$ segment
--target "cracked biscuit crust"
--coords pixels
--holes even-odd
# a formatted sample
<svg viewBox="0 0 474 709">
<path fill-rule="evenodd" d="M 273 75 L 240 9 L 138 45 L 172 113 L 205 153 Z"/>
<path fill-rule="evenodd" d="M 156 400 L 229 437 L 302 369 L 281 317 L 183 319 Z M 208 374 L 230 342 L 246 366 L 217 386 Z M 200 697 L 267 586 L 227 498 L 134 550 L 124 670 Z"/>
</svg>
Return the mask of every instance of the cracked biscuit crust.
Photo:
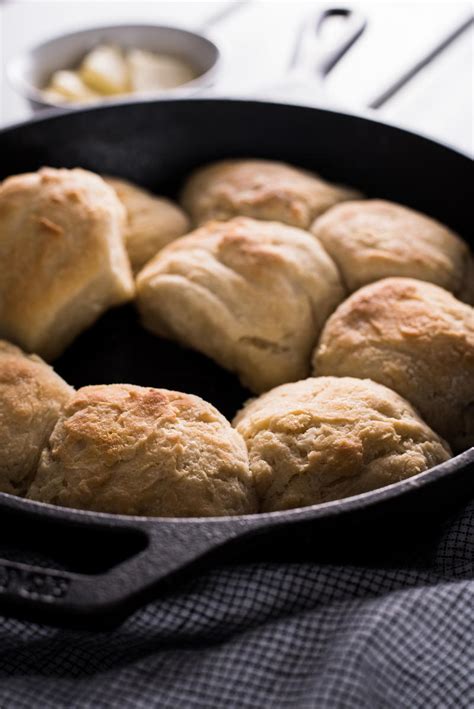
<svg viewBox="0 0 474 709">
<path fill-rule="evenodd" d="M 391 276 L 410 277 L 434 283 L 451 291 L 462 300 L 470 301 L 474 294 L 474 273 L 472 267 L 472 256 L 466 243 L 444 225 L 427 216 L 399 204 L 380 200 L 348 202 L 335 206 L 314 222 L 311 230 L 318 238 L 339 267 L 344 282 L 350 292 L 374 281 Z"/>
<path fill-rule="evenodd" d="M 435 285 L 412 279 L 391 278 L 379 281 L 359 290 L 338 307 L 325 326 L 313 358 L 313 370 L 316 375 L 368 377 L 393 389 L 412 403 L 431 427 L 450 443 L 456 453 L 474 445 L 474 309 L 458 300 L 445 290 Z"/>
<path fill-rule="evenodd" d="M 450 449 L 419 417 L 409 403 L 389 389 L 366 379 L 319 377 L 281 386 L 248 403 L 238 414 L 233 424 L 242 435 L 248 447 L 251 471 L 254 477 L 262 511 L 275 511 L 321 503 L 369 491 L 405 479 L 449 459 Z"/>
<path fill-rule="evenodd" d="M 277 161 L 250 159 L 233 159 L 210 164 L 195 171 L 187 181 L 184 187 L 181 201 L 184 209 L 190 214 L 194 224 L 199 225 L 211 220 L 225 221 L 239 215 L 270 221 L 277 221 L 307 230 L 315 218 L 340 201 L 356 198 L 360 196 L 356 191 L 328 183 L 315 174 Z"/>
<path fill-rule="evenodd" d="M 311 352 L 326 319 L 344 296 L 337 268 L 316 239 L 304 231 L 273 222 L 265 222 L 241 217 L 225 222 L 212 222 L 166 247 L 141 271 L 137 279 L 138 306 L 145 326 L 157 334 L 174 339 L 211 357 L 224 367 L 237 372 L 243 383 L 255 392 L 261 392 L 286 381 L 292 381 L 308 375 Z"/>
<path fill-rule="evenodd" d="M 256 498 L 245 445 L 241 437 L 213 406 L 196 396 L 166 390 L 116 384 L 84 387 L 71 399 L 57 424 L 43 453 L 37 473 L 29 492 L 28 498 L 69 507 L 117 514 L 176 517 L 233 515 L 257 512 Z"/>
<path fill-rule="evenodd" d="M 37 356 L 24 354 L 19 348 L 5 341 L 0 340 L 0 492 L 21 495 L 26 494 L 29 483 L 36 471 L 41 452 L 66 402 L 72 397 L 74 390 L 44 362 Z"/>
<path fill-rule="evenodd" d="M 79 333 L 90 325 L 109 307 L 130 299 L 134 291 L 133 279 L 123 241 L 125 210 L 113 190 L 98 176 L 85 170 L 43 168 L 37 172 L 6 178 L 0 186 L 0 336 L 15 342 L 27 350 L 36 352 L 48 360 L 55 359 Z"/>
</svg>

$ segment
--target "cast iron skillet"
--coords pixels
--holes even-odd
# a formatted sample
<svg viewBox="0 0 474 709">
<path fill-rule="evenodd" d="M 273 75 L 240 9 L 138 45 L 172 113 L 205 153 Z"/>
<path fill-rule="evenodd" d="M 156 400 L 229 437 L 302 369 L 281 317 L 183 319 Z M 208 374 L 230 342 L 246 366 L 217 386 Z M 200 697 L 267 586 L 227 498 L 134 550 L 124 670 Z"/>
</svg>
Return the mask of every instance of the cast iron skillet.
<svg viewBox="0 0 474 709">
<path fill-rule="evenodd" d="M 68 510 L 0 494 L 0 605 L 4 612 L 60 624 L 91 624 L 117 622 L 171 583 L 178 583 L 178 573 L 211 559 L 250 558 L 309 558 L 330 561 L 396 563 L 396 551 L 405 539 L 404 554 L 414 534 L 418 540 L 426 529 L 437 530 L 442 517 L 474 492 L 474 448 L 414 478 L 374 492 L 341 501 L 284 512 L 232 518 L 192 519 L 133 518 Z M 251 101 L 221 100 L 160 101 L 92 108 L 33 121 L 0 131 L 0 178 L 46 165 L 88 168 L 95 171 L 123 176 L 161 193 L 175 194 L 184 176 L 197 165 L 227 156 L 256 156 L 282 160 L 318 171 L 326 178 L 356 186 L 370 196 L 390 199 L 415 207 L 445 222 L 468 240 L 471 234 L 473 205 L 471 160 L 455 151 L 414 134 L 359 117 L 308 108 Z M 202 395 L 230 418 L 249 395 L 234 377 L 201 355 L 152 336 L 140 328 L 132 305 L 108 312 L 54 363 L 57 371 L 76 387 L 93 383 L 123 382 L 176 389 Z"/>
</svg>

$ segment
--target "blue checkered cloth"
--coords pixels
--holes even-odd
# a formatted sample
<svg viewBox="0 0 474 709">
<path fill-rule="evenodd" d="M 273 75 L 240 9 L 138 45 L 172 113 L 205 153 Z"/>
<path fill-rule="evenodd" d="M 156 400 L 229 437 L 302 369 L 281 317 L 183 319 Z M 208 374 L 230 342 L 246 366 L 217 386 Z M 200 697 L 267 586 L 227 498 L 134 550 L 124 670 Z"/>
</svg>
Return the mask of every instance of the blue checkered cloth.
<svg viewBox="0 0 474 709">
<path fill-rule="evenodd" d="M 184 584 L 133 615 L 121 627 L 109 632 L 65 631 L 5 618 L 0 620 L 0 709 L 138 707 L 143 709 L 158 708 L 318 708 L 473 709 L 474 700 L 474 502 L 450 521 L 429 550 L 424 547 L 422 563 L 368 568 L 309 563 L 249 563 L 216 568 Z"/>
</svg>

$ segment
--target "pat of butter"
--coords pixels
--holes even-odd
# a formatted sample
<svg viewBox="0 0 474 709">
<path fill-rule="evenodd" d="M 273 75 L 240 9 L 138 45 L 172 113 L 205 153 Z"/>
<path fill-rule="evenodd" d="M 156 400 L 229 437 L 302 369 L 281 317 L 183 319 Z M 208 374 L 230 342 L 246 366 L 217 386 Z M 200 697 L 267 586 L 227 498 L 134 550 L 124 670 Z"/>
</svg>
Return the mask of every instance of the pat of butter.
<svg viewBox="0 0 474 709">
<path fill-rule="evenodd" d="M 58 91 L 53 89 L 50 84 L 47 88 L 42 91 L 43 98 L 51 103 L 61 104 L 67 102 L 68 98 Z"/>
<path fill-rule="evenodd" d="M 125 93 L 129 90 L 129 73 L 127 64 L 120 49 L 113 46 L 102 45 L 93 50 L 85 57 L 80 68 L 79 73 L 84 83 L 99 94 L 110 95 Z"/>
<path fill-rule="evenodd" d="M 155 53 L 134 48 L 124 52 L 120 47 L 109 45 L 100 45 L 87 54 L 77 70 L 61 70 L 54 73 L 49 84 L 43 92 L 44 98 L 54 103 L 75 102 L 80 103 L 103 100 L 108 97 L 133 93 L 147 93 L 172 89 L 192 81 L 197 75 L 194 69 L 186 62 L 171 55 Z"/>
<path fill-rule="evenodd" d="M 148 92 L 173 88 L 189 82 L 196 78 L 196 74 L 188 64 L 181 60 L 169 55 L 159 54 L 137 49 L 133 49 L 127 52 L 126 59 L 129 71 L 131 89 L 136 92 Z"/>
<path fill-rule="evenodd" d="M 84 83 L 80 77 L 73 71 L 61 70 L 54 73 L 48 86 L 45 92 L 53 92 L 53 95 L 59 95 L 63 100 L 84 102 L 96 100 L 100 97 L 87 86 Z"/>
</svg>

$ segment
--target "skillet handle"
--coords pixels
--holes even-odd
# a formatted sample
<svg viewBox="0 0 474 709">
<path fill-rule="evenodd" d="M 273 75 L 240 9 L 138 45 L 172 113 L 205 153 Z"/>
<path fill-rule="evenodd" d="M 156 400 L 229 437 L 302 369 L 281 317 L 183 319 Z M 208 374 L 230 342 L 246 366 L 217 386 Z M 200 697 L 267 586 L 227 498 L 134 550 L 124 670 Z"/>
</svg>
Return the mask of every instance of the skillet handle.
<svg viewBox="0 0 474 709">
<path fill-rule="evenodd" d="M 290 76 L 297 76 L 301 79 L 305 78 L 308 82 L 313 81 L 322 81 L 325 77 L 353 45 L 365 30 L 367 25 L 367 18 L 358 10 L 342 7 L 329 7 L 320 11 L 308 20 L 305 20 L 298 33 L 289 69 Z M 340 18 L 340 30 L 335 37 L 324 38 L 324 26 L 334 17 Z"/>
<path fill-rule="evenodd" d="M 119 529 L 122 538 L 128 534 L 142 537 L 141 549 L 132 556 L 102 573 L 95 574 L 61 571 L 51 568 L 12 561 L 0 560 L 0 611 L 29 621 L 44 622 L 59 626 L 90 627 L 115 625 L 147 601 L 152 599 L 157 586 L 200 559 L 220 549 L 231 540 L 241 537 L 262 526 L 257 519 L 241 518 L 237 520 L 162 520 L 151 522 L 137 520 Z M 68 534 L 63 527 L 61 533 Z"/>
<path fill-rule="evenodd" d="M 265 87 L 256 93 L 258 98 L 267 97 L 273 100 L 280 98 L 284 101 L 317 102 L 320 106 L 328 103 L 324 84 L 324 80 L 327 75 L 358 39 L 365 30 L 367 23 L 366 17 L 357 10 L 341 7 L 328 7 L 304 20 L 297 35 L 292 56 L 288 67 L 284 75 L 275 85 Z M 335 17 L 340 18 L 340 27 L 336 37 L 325 37 L 323 32 L 328 22 Z"/>
</svg>

